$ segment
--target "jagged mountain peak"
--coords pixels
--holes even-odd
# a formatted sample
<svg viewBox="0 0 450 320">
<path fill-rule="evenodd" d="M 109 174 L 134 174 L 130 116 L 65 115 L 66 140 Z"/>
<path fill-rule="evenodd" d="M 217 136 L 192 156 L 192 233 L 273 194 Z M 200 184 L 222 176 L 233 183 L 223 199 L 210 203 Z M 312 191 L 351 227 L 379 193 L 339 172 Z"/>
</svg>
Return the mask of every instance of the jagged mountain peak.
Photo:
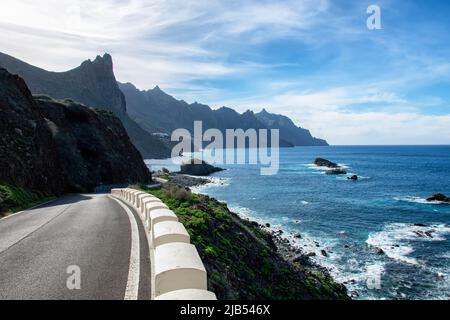
<svg viewBox="0 0 450 320">
<path fill-rule="evenodd" d="M 82 61 L 82 65 L 87 64 L 85 65 L 96 64 L 100 64 L 111 65 L 112 67 L 112 61 L 113 63 L 112 57 L 110 54 L 106 53 L 103 56 L 99 55 L 98 54 L 94 60 L 88 59 L 83 62 Z"/>
</svg>

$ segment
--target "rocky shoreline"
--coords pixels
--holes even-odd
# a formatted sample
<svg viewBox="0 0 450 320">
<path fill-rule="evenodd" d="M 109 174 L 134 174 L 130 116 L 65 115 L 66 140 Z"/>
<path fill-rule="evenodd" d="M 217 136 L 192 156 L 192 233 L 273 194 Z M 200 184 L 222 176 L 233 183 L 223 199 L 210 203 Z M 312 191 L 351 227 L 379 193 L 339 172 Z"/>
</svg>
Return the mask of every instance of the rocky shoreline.
<svg viewBox="0 0 450 320">
<path fill-rule="evenodd" d="M 272 228 L 269 223 L 261 224 L 248 218 L 240 216 L 238 213 L 233 213 L 237 216 L 251 226 L 269 234 L 272 242 L 276 248 L 276 252 L 294 268 L 300 268 L 307 267 L 317 272 L 319 272 L 332 279 L 332 277 L 328 269 L 320 265 L 311 259 L 312 257 L 316 256 L 316 252 L 306 252 L 301 248 L 294 245 L 283 230 Z M 212 183 L 212 180 L 205 177 L 195 177 L 178 173 L 170 174 L 171 181 L 187 188 L 202 186 Z M 338 284 L 343 292 L 347 295 L 347 289 L 344 284 Z M 328 257 L 328 252 L 322 248 L 321 253 L 324 257 Z M 303 236 L 298 233 L 292 237 L 299 239 Z"/>
</svg>

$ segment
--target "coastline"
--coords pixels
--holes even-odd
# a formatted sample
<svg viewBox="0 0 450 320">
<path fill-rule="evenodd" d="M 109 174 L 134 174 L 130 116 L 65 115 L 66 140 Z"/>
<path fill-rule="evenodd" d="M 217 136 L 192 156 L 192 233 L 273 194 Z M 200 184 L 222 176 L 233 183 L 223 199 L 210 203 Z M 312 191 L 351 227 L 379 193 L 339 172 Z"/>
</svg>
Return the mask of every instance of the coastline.
<svg viewBox="0 0 450 320">
<path fill-rule="evenodd" d="M 276 248 L 277 254 L 295 269 L 300 270 L 308 269 L 313 273 L 321 274 L 324 281 L 330 281 L 339 287 L 341 291 L 347 298 L 351 299 L 355 296 L 350 294 L 348 289 L 343 283 L 336 281 L 332 274 L 328 268 L 311 259 L 311 258 L 317 255 L 315 253 L 306 251 L 298 246 L 289 238 L 289 232 L 280 228 L 272 226 L 268 223 L 260 221 L 258 222 L 246 215 L 242 214 L 237 210 L 230 208 L 230 212 L 243 222 L 259 230 L 263 233 L 267 233 Z M 217 184 L 220 180 L 219 184 L 223 185 L 224 183 L 220 178 L 191 176 L 182 174 L 171 174 L 170 176 L 172 181 L 188 189 L 192 192 L 207 197 L 211 197 L 206 193 L 200 191 L 198 187 L 206 187 L 211 184 Z M 303 237 L 299 234 L 294 235 L 290 235 L 298 238 Z M 326 250 L 322 250 L 324 256 L 327 256 Z"/>
</svg>

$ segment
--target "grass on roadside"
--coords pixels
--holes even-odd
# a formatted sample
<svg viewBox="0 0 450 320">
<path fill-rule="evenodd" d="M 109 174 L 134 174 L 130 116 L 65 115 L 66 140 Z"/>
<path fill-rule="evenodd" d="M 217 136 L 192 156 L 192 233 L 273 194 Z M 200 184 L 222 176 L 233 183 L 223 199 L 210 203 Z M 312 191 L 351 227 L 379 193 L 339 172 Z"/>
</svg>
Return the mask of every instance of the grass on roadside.
<svg viewBox="0 0 450 320">
<path fill-rule="evenodd" d="M 29 208 L 52 199 L 52 197 L 49 197 L 39 192 L 30 191 L 23 188 L 7 185 L 0 185 L 0 218 L 8 215 L 15 212 Z"/>
</svg>

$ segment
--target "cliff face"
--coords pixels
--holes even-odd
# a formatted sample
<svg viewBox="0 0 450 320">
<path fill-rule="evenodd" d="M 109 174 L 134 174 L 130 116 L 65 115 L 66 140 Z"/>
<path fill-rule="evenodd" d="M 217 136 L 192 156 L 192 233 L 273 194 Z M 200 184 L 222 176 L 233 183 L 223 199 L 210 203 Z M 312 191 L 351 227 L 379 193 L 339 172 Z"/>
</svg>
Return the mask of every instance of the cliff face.
<svg viewBox="0 0 450 320">
<path fill-rule="evenodd" d="M 25 83 L 22 79 L 0 68 L 0 182 L 42 191 L 50 194 L 59 193 L 60 187 L 66 185 L 66 180 L 62 172 L 62 168 L 55 142 L 39 109 Z"/>
<path fill-rule="evenodd" d="M 280 129 L 280 138 L 290 143 L 295 146 L 328 146 L 328 144 L 325 140 L 316 138 L 312 136 L 309 130 L 296 126 L 293 121 L 289 118 L 282 115 L 272 114 L 263 109 L 261 112 L 254 115 L 269 128 L 276 128 Z"/>
<path fill-rule="evenodd" d="M 68 100 L 62 103 L 46 99 L 38 98 L 36 100 L 57 145 L 60 158 L 64 164 L 63 169 L 71 188 L 78 190 L 91 190 L 101 184 L 129 183 L 144 182 L 151 180 L 150 173 L 137 149 L 133 146 L 121 122 L 113 113 L 98 109 L 94 110 Z"/>
<path fill-rule="evenodd" d="M 98 56 L 94 61 L 88 60 L 82 63 L 78 68 L 65 72 L 50 72 L 36 67 L 4 54 L 0 54 L 0 66 L 6 68 L 9 72 L 17 74 L 25 80 L 30 90 L 34 94 L 45 94 L 57 99 L 62 99 L 69 98 L 90 106 L 104 109 L 112 111 L 118 116 L 126 113 L 126 104 L 124 96 L 117 86 L 116 80 L 113 71 L 113 65 L 111 56 L 106 54 L 102 57 Z"/>
<path fill-rule="evenodd" d="M 0 69 L 0 182 L 52 194 L 60 194 L 66 192 L 92 191 L 96 186 L 103 184 L 136 183 L 150 180 L 151 176 L 140 155 L 130 141 L 119 119 L 110 112 L 92 109 L 69 100 L 57 101 L 43 96 L 34 98 L 22 79 L 9 73 L 5 69 Z"/>
<path fill-rule="evenodd" d="M 0 53 L 0 67 L 6 68 L 7 70 L 24 78 L 29 88 L 33 94 L 45 94 L 57 99 L 64 99 L 69 98 L 89 106 L 114 112 L 119 117 L 126 129 L 131 140 L 145 158 L 163 158 L 170 155 L 170 148 L 158 138 L 154 137 L 129 118 L 126 112 L 126 103 L 125 98 L 117 84 L 113 70 L 113 64 L 111 56 L 106 54 L 102 57 L 98 56 L 94 61 L 88 60 L 84 62 L 78 67 L 66 72 L 50 72 L 36 67 L 19 60 L 13 57 Z"/>
</svg>

